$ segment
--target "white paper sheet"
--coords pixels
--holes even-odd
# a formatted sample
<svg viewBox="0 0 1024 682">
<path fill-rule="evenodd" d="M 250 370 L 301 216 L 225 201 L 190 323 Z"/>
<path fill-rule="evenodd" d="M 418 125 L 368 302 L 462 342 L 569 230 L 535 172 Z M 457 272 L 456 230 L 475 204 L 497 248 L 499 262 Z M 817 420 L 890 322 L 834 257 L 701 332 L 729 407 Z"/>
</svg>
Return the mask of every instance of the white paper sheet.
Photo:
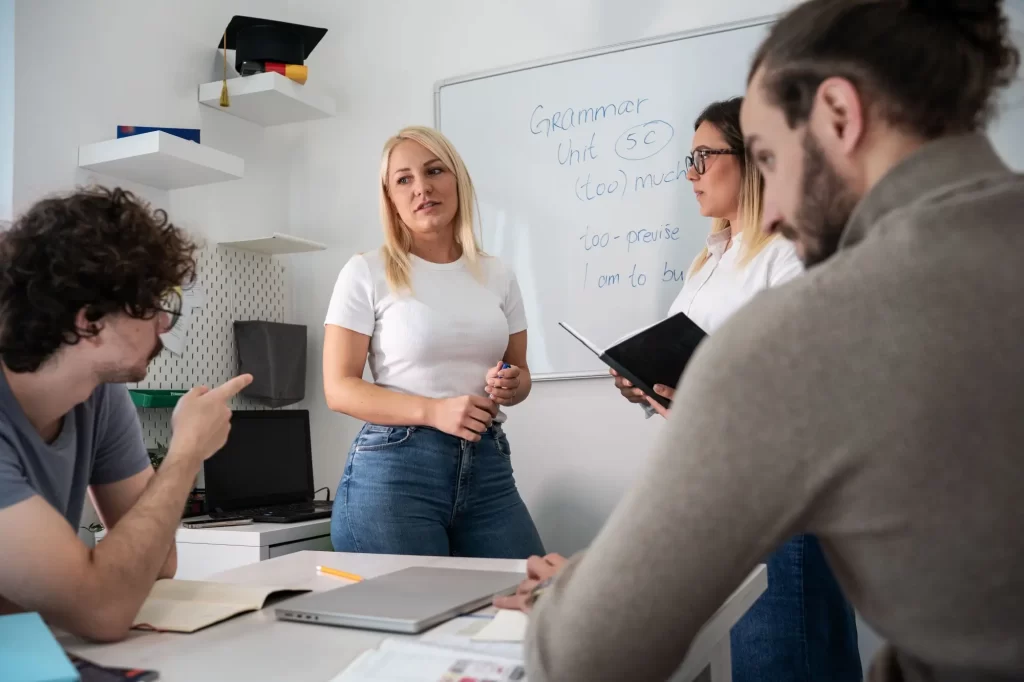
<svg viewBox="0 0 1024 682">
<path fill-rule="evenodd" d="M 474 637 L 492 622 L 492 617 L 483 617 L 475 615 L 456 618 L 442 624 L 423 634 L 418 641 L 425 644 L 463 651 L 519 660 L 523 659 L 523 647 L 521 642 L 477 641 Z"/>
<path fill-rule="evenodd" d="M 206 307 L 206 296 L 204 290 L 196 285 L 182 292 L 182 299 L 180 316 L 172 329 L 160 335 L 164 348 L 177 355 L 182 355 L 186 346 L 186 337 L 193 314 L 193 309 Z"/>
<path fill-rule="evenodd" d="M 365 652 L 344 671 L 334 678 L 332 682 L 457 682 L 468 679 L 486 680 L 490 682 L 526 682 L 525 671 L 521 662 L 503 658 L 441 648 L 407 641 L 390 639 L 384 641 L 378 649 Z"/>
<path fill-rule="evenodd" d="M 508 642 L 521 643 L 525 638 L 528 622 L 527 615 L 520 611 L 508 610 L 500 610 L 489 623 L 472 637 L 473 641 L 484 642 Z"/>
</svg>

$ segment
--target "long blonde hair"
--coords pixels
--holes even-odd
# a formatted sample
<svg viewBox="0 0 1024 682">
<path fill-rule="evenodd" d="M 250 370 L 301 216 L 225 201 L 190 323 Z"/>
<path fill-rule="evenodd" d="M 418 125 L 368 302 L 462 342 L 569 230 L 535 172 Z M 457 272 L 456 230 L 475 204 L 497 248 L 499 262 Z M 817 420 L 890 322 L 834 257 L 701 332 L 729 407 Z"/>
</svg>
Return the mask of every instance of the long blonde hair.
<svg viewBox="0 0 1024 682">
<path fill-rule="evenodd" d="M 411 234 L 402 221 L 390 197 L 388 186 L 388 169 L 391 153 L 398 144 L 407 140 L 416 142 L 436 156 L 441 162 L 456 178 L 458 198 L 458 207 L 453 219 L 455 241 L 461 248 L 471 272 L 479 275 L 479 258 L 484 255 L 478 244 L 475 233 L 475 212 L 476 198 L 473 183 L 464 162 L 449 140 L 439 131 L 424 126 L 410 126 L 403 129 L 386 141 L 383 148 L 381 164 L 380 210 L 385 242 L 381 249 L 387 281 L 392 292 L 411 291 L 411 265 L 409 254 L 412 244 Z"/>
<path fill-rule="evenodd" d="M 737 216 L 738 225 L 731 225 L 727 219 L 717 218 L 712 220 L 711 235 L 731 227 L 734 238 L 738 233 L 743 235 L 739 265 L 746 265 L 775 237 L 761 229 L 763 206 L 764 179 L 753 160 L 748 157 L 740 126 L 740 110 L 743 100 L 742 96 L 712 103 L 697 118 L 694 125 L 695 130 L 704 122 L 711 124 L 723 135 L 729 148 L 736 151 L 741 170 L 741 183 Z M 697 272 L 711 256 L 706 246 L 698 255 L 690 269 L 690 274 Z"/>
</svg>

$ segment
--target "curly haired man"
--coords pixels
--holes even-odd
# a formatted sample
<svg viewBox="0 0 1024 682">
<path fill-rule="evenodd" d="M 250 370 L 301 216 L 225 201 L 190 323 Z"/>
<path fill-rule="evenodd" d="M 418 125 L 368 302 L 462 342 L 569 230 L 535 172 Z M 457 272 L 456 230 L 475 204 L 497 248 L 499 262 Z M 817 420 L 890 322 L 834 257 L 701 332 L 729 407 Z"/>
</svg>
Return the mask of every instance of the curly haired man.
<svg viewBox="0 0 1024 682">
<path fill-rule="evenodd" d="M 181 398 L 172 418 L 173 435 L 159 473 L 150 466 L 137 416 L 124 383 L 143 380 L 150 362 L 162 349 L 160 336 L 172 328 L 180 311 L 180 290 L 195 280 L 195 244 L 160 211 L 120 189 L 91 188 L 39 201 L 0 236 L 0 529 L 4 558 L 0 563 L 0 612 L 37 611 L 52 625 L 90 639 L 109 641 L 123 639 L 156 579 L 173 576 L 176 565 L 174 536 L 185 502 L 202 462 L 223 446 L 230 428 L 229 399 L 252 380 L 248 375 L 235 378 L 217 388 L 197 387 Z M 76 534 L 87 491 L 109 532 L 93 550 L 86 547 Z"/>
</svg>

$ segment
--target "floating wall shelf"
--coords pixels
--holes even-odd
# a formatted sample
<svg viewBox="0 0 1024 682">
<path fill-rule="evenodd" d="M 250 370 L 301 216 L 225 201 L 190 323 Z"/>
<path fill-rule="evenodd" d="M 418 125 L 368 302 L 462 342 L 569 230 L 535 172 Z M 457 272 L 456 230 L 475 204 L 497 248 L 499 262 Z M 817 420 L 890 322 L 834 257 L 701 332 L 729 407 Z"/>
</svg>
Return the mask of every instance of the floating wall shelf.
<svg viewBox="0 0 1024 682">
<path fill-rule="evenodd" d="M 220 245 L 263 254 L 290 254 L 326 250 L 326 245 L 296 237 L 279 233 L 274 233 L 270 236 L 245 240 L 220 242 Z"/>
<path fill-rule="evenodd" d="M 244 172 L 244 159 L 159 131 L 147 133 L 80 146 L 78 166 L 95 172 L 165 190 L 182 188 L 243 178 Z"/>
<path fill-rule="evenodd" d="M 227 80 L 230 107 L 220 107 L 219 103 L 223 80 L 199 85 L 198 99 L 201 104 L 256 123 L 264 127 L 331 117 L 337 113 L 333 99 L 309 89 L 308 85 L 298 84 L 275 71 Z"/>
</svg>

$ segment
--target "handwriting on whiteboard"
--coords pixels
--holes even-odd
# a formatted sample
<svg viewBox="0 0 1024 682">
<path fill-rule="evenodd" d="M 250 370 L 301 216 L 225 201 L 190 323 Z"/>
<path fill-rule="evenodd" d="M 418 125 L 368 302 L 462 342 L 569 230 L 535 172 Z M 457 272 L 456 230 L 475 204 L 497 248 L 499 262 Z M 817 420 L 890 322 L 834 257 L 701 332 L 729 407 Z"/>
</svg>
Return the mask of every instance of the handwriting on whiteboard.
<svg viewBox="0 0 1024 682">
<path fill-rule="evenodd" d="M 604 202 L 685 186 L 686 169 L 675 128 L 671 122 L 659 117 L 659 101 L 638 96 L 628 99 L 609 97 L 605 103 L 593 104 L 540 103 L 528 111 L 530 136 L 542 147 L 544 155 L 552 154 L 563 171 L 566 184 L 571 180 L 575 197 L 603 212 Z M 674 217 L 666 215 L 667 221 L 651 225 L 605 224 L 602 215 L 591 215 L 577 234 L 575 256 L 580 259 L 582 278 L 576 284 L 587 290 L 615 290 L 640 292 L 662 286 L 677 286 L 685 280 L 688 264 L 670 262 L 679 250 L 673 244 L 685 244 L 685 235 Z M 688 253 L 683 258 L 688 261 L 693 256 Z"/>
<path fill-rule="evenodd" d="M 647 273 L 640 269 L 640 264 L 634 263 L 623 271 L 613 271 L 606 269 L 599 270 L 597 266 L 592 270 L 588 261 L 584 266 L 584 272 L 582 288 L 586 289 L 592 287 L 603 289 L 621 286 L 636 289 L 646 286 L 648 279 Z M 663 283 L 672 283 L 681 284 L 685 279 L 687 272 L 686 266 L 672 267 L 668 261 L 664 261 L 660 278 L 656 281 Z"/>
<path fill-rule="evenodd" d="M 575 177 L 573 188 L 576 198 L 582 202 L 626 196 L 667 186 L 686 176 L 686 170 L 681 157 L 667 163 L 654 160 L 652 164 L 635 164 L 653 159 L 669 146 L 675 137 L 675 127 L 663 119 L 635 120 L 652 107 L 647 97 L 636 98 L 581 108 L 567 107 L 552 111 L 543 104 L 537 104 L 530 113 L 529 126 L 531 134 L 545 138 L 558 137 L 558 143 L 553 148 L 559 166 L 589 168 Z M 628 125 L 614 138 L 602 139 L 608 123 L 616 119 L 622 119 Z M 598 124 L 605 124 L 581 138 L 571 133 Z M 607 160 L 617 158 L 622 165 L 618 167 L 608 167 Z"/>
<path fill-rule="evenodd" d="M 628 230 L 621 234 L 613 234 L 607 231 L 601 232 L 591 232 L 589 224 L 585 229 L 579 240 L 583 246 L 585 252 L 602 250 L 611 247 L 622 247 L 628 253 L 644 245 L 650 245 L 668 241 L 678 241 L 680 236 L 680 228 L 667 223 L 654 229 L 640 228 Z"/>
<path fill-rule="evenodd" d="M 530 130 L 532 134 L 548 136 L 591 124 L 609 117 L 639 114 L 643 103 L 650 100 L 639 97 L 632 100 L 624 100 L 617 103 L 601 103 L 596 106 L 585 107 L 577 109 L 570 107 L 550 113 L 543 105 L 539 104 L 534 108 L 530 118 Z"/>
</svg>

